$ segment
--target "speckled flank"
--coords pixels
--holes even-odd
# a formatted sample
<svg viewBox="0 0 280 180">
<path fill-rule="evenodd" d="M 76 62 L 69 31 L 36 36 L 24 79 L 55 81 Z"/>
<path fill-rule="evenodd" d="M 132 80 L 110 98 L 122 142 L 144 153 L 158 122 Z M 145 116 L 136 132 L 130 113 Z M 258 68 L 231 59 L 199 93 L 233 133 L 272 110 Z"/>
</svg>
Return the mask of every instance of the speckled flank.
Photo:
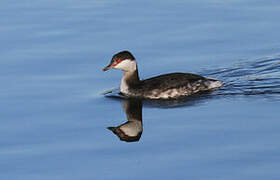
<svg viewBox="0 0 280 180">
<path fill-rule="evenodd" d="M 221 81 L 209 79 L 202 79 L 204 80 L 199 80 L 192 83 L 188 83 L 183 86 L 164 90 L 156 88 L 153 89 L 149 91 L 142 91 L 138 89 L 130 89 L 128 94 L 125 94 L 129 96 L 148 98 L 151 99 L 161 99 L 176 98 L 184 96 L 188 96 L 199 92 L 204 91 L 210 90 L 214 88 L 217 88 L 223 85 Z"/>
<path fill-rule="evenodd" d="M 223 85 L 223 83 L 219 81 L 210 79 L 201 79 L 191 83 L 189 82 L 186 83 L 177 87 L 172 87 L 168 88 L 168 87 L 163 89 L 156 87 L 154 87 L 150 89 L 146 89 L 144 88 L 148 88 L 144 86 L 135 88 L 129 88 L 127 91 L 123 92 L 125 95 L 133 97 L 147 98 L 152 99 L 161 99 L 176 98 L 184 96 L 188 96 L 196 93 L 213 89 L 215 89 Z"/>
</svg>

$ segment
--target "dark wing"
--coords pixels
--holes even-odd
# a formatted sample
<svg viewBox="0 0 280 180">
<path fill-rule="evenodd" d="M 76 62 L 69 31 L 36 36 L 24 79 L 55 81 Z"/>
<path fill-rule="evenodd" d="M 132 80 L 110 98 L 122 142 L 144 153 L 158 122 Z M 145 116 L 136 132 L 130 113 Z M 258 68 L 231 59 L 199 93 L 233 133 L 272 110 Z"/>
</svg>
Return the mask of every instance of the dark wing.
<svg viewBox="0 0 280 180">
<path fill-rule="evenodd" d="M 206 78 L 202 76 L 194 74 L 188 73 L 169 73 L 171 74 L 166 74 L 158 76 L 148 79 L 141 81 L 141 88 L 145 89 L 146 90 L 150 90 L 157 89 L 166 90 L 174 88 L 184 87 L 188 85 L 196 82 L 200 80 L 206 80 Z"/>
</svg>

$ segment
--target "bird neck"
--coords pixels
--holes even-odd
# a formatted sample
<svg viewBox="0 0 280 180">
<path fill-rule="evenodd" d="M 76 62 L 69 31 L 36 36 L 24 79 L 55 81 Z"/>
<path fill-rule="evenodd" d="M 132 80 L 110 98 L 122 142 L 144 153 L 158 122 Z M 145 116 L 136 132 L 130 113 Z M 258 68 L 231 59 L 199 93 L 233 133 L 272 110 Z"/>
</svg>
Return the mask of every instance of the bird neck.
<svg viewBox="0 0 280 180">
<path fill-rule="evenodd" d="M 121 92 L 126 94 L 128 93 L 128 89 L 132 88 L 136 86 L 140 83 L 140 81 L 138 73 L 138 69 L 136 68 L 135 70 L 131 71 L 124 71 L 124 73 L 121 83 L 120 90 Z"/>
</svg>

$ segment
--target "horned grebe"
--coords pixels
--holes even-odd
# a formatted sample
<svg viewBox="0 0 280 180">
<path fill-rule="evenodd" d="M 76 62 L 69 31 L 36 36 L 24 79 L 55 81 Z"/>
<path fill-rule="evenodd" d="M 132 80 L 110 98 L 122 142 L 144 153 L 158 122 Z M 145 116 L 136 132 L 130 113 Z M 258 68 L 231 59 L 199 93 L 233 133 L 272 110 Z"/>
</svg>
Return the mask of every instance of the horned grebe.
<svg viewBox="0 0 280 180">
<path fill-rule="evenodd" d="M 106 71 L 110 69 L 119 69 L 124 71 L 123 77 L 121 81 L 120 92 L 126 96 L 131 97 L 142 98 L 157 99 L 161 99 L 176 98 L 184 96 L 188 96 L 199 92 L 213 90 L 218 88 L 222 86 L 224 83 L 218 80 L 204 77 L 199 75 L 187 73 L 174 73 L 166 74 L 158 76 L 144 80 L 140 80 L 139 78 L 136 60 L 132 54 L 128 51 L 123 51 L 114 55 L 109 65 L 102 70 Z"/>
</svg>

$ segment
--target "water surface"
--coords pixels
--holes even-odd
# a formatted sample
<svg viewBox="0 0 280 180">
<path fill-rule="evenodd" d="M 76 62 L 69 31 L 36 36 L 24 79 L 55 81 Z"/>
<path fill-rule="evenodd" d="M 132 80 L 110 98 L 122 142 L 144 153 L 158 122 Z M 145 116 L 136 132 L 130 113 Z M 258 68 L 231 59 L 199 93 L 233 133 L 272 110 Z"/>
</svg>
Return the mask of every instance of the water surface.
<svg viewBox="0 0 280 180">
<path fill-rule="evenodd" d="M 86 1 L 30 1 L 25 0 L 18 2 L 1 2 L 0 36 L 1 40 L 0 81 L 0 120 L 2 124 L 0 128 L 0 173 L 2 179 L 177 179 L 275 179 L 279 178 L 280 144 L 278 140 L 280 127 L 279 117 L 280 69 L 279 12 L 280 3 L 276 1 L 184 1 L 144 1 L 138 2 Z M 140 138 L 134 142 L 121 141 L 106 127 L 114 127 L 127 122 L 126 111 L 123 105 L 127 100 L 104 97 L 103 92 L 118 87 L 122 73 L 118 71 L 103 73 L 102 68 L 110 61 L 112 54 L 125 49 L 129 50 L 137 57 L 140 76 L 146 78 L 164 73 L 175 72 L 190 72 L 220 79 L 226 83 L 224 87 L 210 94 L 199 95 L 178 101 L 144 101 L 141 109 L 143 130 Z"/>
</svg>

